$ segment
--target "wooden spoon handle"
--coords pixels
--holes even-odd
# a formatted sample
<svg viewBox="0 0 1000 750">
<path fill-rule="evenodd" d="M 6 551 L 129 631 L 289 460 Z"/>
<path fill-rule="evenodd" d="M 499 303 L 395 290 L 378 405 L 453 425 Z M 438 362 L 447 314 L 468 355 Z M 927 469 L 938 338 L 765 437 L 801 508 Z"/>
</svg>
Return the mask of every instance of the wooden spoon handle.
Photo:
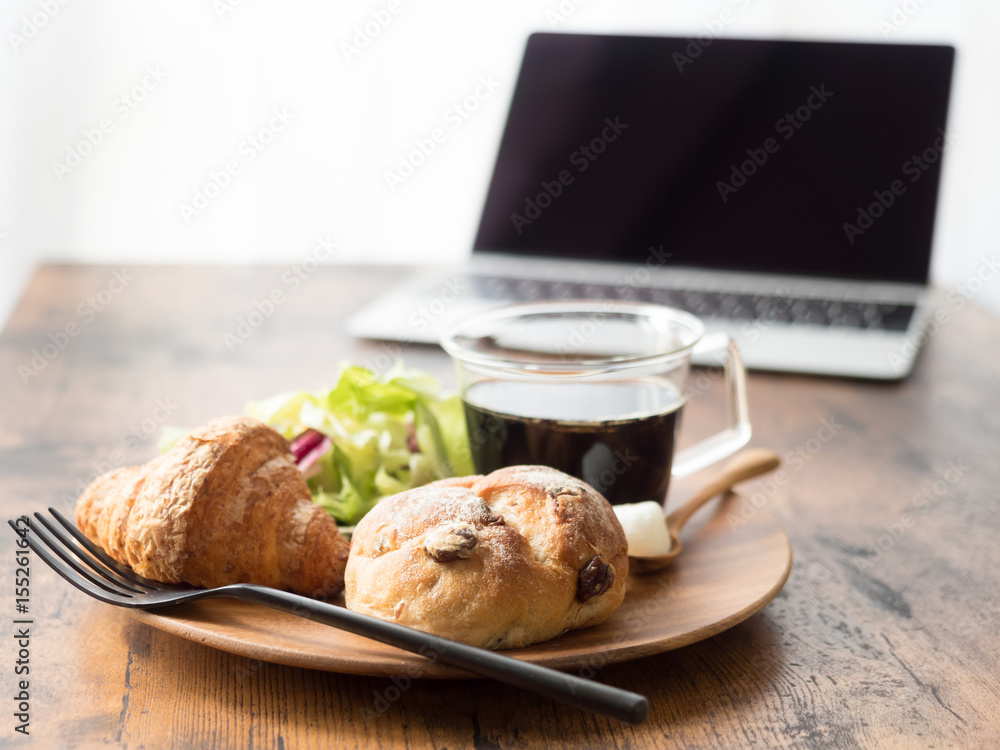
<svg viewBox="0 0 1000 750">
<path fill-rule="evenodd" d="M 667 527 L 671 534 L 678 534 L 691 515 L 708 501 L 738 483 L 770 471 L 780 465 L 780 459 L 774 452 L 766 449 L 752 449 L 740 453 L 729 462 L 721 474 L 690 497 L 686 503 L 667 516 Z"/>
</svg>

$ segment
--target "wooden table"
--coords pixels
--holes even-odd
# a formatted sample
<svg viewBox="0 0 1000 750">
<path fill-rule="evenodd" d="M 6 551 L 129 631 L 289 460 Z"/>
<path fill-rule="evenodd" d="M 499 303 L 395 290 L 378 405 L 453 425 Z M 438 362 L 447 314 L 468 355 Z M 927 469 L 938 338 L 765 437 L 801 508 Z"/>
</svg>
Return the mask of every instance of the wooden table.
<svg viewBox="0 0 1000 750">
<path fill-rule="evenodd" d="M 630 747 L 1000 747 L 1000 553 L 997 546 L 1000 523 L 1000 321 L 969 305 L 959 309 L 940 295 L 950 320 L 929 341 L 912 378 L 898 385 L 754 373 L 750 383 L 755 445 L 773 448 L 784 457 L 789 481 L 779 487 L 764 480 L 744 486 L 745 513 L 769 512 L 783 524 L 792 540 L 796 565 L 784 591 L 763 611 L 725 633 L 677 651 L 603 668 L 597 679 L 643 693 L 650 698 L 650 718 L 637 728 L 598 718 L 486 681 L 418 681 L 376 721 L 362 712 L 390 682 L 256 662 L 166 634 L 75 591 L 37 560 L 30 572 L 30 738 L 14 732 L 16 638 L 3 638 L 4 743 L 11 746 L 232 747 Z M 329 385 L 341 359 L 375 363 L 385 345 L 348 339 L 339 328 L 344 316 L 406 273 L 382 268 L 181 267 L 42 266 L 0 337 L 0 497 L 5 518 L 48 507 L 69 508 L 89 474 L 153 457 L 160 424 L 196 425 L 218 414 L 240 412 L 246 400 L 288 389 Z M 685 414 L 684 441 L 718 429 L 720 388 L 694 397 Z M 404 360 L 453 382 L 447 357 L 433 347 L 408 346 Z M 1 554 L 8 613 L 14 620 L 14 535 L 9 532 Z M 284 295 L 248 337 L 239 336 L 236 325 L 276 290 Z"/>
</svg>

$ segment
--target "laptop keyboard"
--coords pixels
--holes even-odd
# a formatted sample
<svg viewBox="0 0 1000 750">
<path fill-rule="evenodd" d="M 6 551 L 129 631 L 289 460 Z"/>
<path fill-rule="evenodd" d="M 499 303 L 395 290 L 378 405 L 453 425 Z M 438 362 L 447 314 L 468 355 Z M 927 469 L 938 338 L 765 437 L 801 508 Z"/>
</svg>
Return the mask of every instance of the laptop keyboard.
<svg viewBox="0 0 1000 750">
<path fill-rule="evenodd" d="M 700 291 L 646 287 L 551 281 L 490 276 L 474 276 L 465 280 L 479 296 L 489 299 L 524 301 L 555 299 L 620 299 L 657 303 L 685 310 L 704 320 L 736 320 L 751 321 L 760 319 L 796 324 L 896 331 L 906 331 L 915 307 L 905 304 L 886 304 L 776 295 Z"/>
</svg>

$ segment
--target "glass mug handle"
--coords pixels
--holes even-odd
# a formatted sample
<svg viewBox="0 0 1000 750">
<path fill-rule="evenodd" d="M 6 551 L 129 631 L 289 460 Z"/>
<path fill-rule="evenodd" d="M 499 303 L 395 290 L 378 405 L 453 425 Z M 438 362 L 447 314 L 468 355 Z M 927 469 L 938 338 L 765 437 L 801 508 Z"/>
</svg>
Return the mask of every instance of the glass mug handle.
<svg viewBox="0 0 1000 750">
<path fill-rule="evenodd" d="M 671 476 L 680 478 L 691 474 L 733 454 L 749 442 L 751 435 L 749 416 L 745 368 L 737 344 L 724 334 L 716 334 L 705 338 L 695 346 L 693 351 L 698 353 L 725 350 L 724 367 L 729 424 L 728 428 L 696 444 L 676 453 L 672 467 Z"/>
</svg>

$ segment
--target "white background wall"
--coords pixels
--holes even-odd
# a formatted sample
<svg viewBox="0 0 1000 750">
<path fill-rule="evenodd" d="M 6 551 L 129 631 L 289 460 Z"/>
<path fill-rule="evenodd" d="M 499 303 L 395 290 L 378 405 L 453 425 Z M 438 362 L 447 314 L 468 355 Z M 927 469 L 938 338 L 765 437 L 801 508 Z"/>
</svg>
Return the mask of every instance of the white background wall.
<svg viewBox="0 0 1000 750">
<path fill-rule="evenodd" d="M 337 240 L 342 261 L 429 262 L 458 260 L 469 251 L 525 38 L 533 30 L 551 30 L 696 35 L 712 24 L 727 36 L 950 42 L 960 47 L 950 129 L 957 139 L 947 155 L 933 275 L 941 285 L 962 284 L 997 250 L 1000 186 L 1000 5 L 993 0 L 700 0 L 376 0 L 369 2 L 230 0 L 4 0 L 0 18 L 0 322 L 6 318 L 36 262 L 49 260 L 92 262 L 289 262 L 303 258 L 321 235 Z M 446 127 L 447 139 L 402 185 L 390 190 L 384 174 L 436 127 Z M 240 170 L 193 218 L 180 208 L 233 160 Z M 455 130 L 445 121 L 446 111 L 475 93 L 481 76 L 494 79 L 498 85 Z M 356 55 L 344 51 L 373 13 L 392 18 Z M 275 109 L 288 111 L 290 123 L 259 149 L 246 140 L 270 124 Z M 106 131 L 79 163 L 68 152 L 104 121 Z M 991 282 L 976 299 L 1000 311 L 1000 282 Z"/>
</svg>

